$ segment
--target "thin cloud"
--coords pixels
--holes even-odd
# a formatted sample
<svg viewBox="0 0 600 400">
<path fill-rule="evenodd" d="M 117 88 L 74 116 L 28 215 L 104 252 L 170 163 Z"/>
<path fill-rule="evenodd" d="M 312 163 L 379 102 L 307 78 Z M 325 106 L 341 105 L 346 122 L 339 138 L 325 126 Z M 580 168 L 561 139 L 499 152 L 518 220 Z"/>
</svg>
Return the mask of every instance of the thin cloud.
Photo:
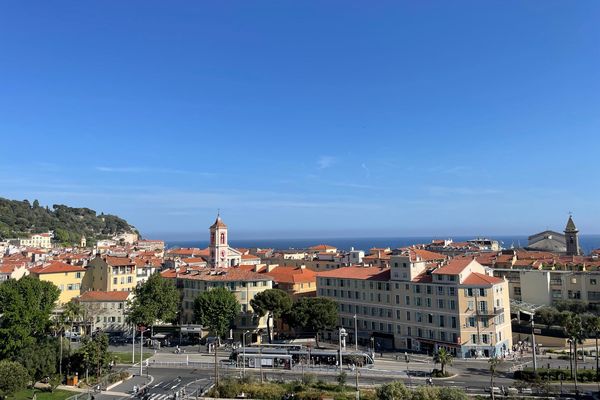
<svg viewBox="0 0 600 400">
<path fill-rule="evenodd" d="M 363 163 L 362 162 L 361 167 L 365 172 L 366 177 L 369 178 L 370 176 L 370 171 L 366 164 L 367 163 Z"/>
<path fill-rule="evenodd" d="M 153 173 L 176 174 L 196 174 L 206 176 L 214 176 L 214 173 L 202 172 L 196 172 L 184 170 L 167 168 L 157 168 L 149 167 L 133 166 L 123 167 L 101 166 L 94 167 L 97 171 L 109 173 Z"/>
<path fill-rule="evenodd" d="M 332 156 L 321 156 L 317 161 L 317 165 L 318 169 L 324 169 L 329 168 L 337 162 L 336 158 Z"/>
<path fill-rule="evenodd" d="M 466 196 L 485 195 L 497 195 L 503 192 L 497 189 L 488 188 L 466 187 L 460 187 L 438 186 L 430 186 L 425 189 L 431 194 L 435 196 L 460 195 Z"/>
</svg>

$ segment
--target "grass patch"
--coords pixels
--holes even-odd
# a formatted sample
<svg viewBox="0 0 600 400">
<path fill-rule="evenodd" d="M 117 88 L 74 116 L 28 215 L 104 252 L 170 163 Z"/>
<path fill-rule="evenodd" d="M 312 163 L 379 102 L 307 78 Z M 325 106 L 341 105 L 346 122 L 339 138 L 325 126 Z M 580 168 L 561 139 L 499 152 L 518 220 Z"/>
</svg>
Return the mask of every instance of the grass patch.
<svg viewBox="0 0 600 400">
<path fill-rule="evenodd" d="M 132 356 L 132 352 L 112 352 L 111 355 L 112 359 L 114 359 L 117 364 L 131 364 Z M 143 355 L 143 359 L 145 360 L 149 358 L 154 354 L 149 352 L 144 352 Z M 135 355 L 135 363 L 139 362 L 140 357 L 138 352 L 136 352 Z"/>
<path fill-rule="evenodd" d="M 78 393 L 77 392 L 64 390 L 60 389 L 56 389 L 52 392 L 45 392 L 37 390 L 35 391 L 37 400 L 63 400 Z M 33 397 L 33 389 L 25 389 L 18 392 L 11 396 L 6 397 L 9 400 L 31 400 Z"/>
</svg>

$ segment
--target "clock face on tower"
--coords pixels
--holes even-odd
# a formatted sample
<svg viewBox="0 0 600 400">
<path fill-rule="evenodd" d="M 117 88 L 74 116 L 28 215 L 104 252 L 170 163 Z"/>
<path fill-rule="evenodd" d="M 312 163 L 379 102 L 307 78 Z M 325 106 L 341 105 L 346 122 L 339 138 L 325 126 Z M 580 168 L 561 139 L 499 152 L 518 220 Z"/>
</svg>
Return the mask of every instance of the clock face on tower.
<svg viewBox="0 0 600 400">
<path fill-rule="evenodd" d="M 225 250 L 221 250 L 221 258 L 225 258 L 226 254 Z"/>
</svg>

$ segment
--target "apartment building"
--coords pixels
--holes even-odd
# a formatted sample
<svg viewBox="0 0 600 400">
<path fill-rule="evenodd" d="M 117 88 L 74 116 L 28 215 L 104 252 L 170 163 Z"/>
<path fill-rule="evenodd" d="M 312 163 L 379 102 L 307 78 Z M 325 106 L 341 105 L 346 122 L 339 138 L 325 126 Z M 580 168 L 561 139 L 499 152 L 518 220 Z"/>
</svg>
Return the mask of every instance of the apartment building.
<svg viewBox="0 0 600 400">
<path fill-rule="evenodd" d="M 82 306 L 89 319 L 91 333 L 99 329 L 106 332 L 122 332 L 126 331 L 130 328 L 126 322 L 127 303 L 133 296 L 132 292 L 124 291 L 114 291 L 110 292 L 98 291 L 87 291 L 76 299 Z"/>
<path fill-rule="evenodd" d="M 49 249 L 53 247 L 51 242 L 53 234 L 49 232 L 47 233 L 32 234 L 26 238 L 22 238 L 10 239 L 9 242 L 10 244 L 15 246 L 26 247 L 42 248 Z"/>
<path fill-rule="evenodd" d="M 86 269 L 80 266 L 68 264 L 56 261 L 47 264 L 31 268 L 29 271 L 30 275 L 44 281 L 50 282 L 57 286 L 61 292 L 58 301 L 59 306 L 68 302 L 72 299 L 80 295 L 82 283 Z"/>
<path fill-rule="evenodd" d="M 90 261 L 87 267 L 88 273 L 84 282 L 84 290 L 107 291 L 133 291 L 137 284 L 136 263 L 128 257 L 103 256 L 97 257 Z"/>
<path fill-rule="evenodd" d="M 600 270 L 586 271 L 576 271 L 545 269 L 527 269 L 495 268 L 493 272 L 494 276 L 508 280 L 510 298 L 516 300 L 538 305 L 551 305 L 557 301 L 564 300 L 579 300 L 600 306 Z"/>
<path fill-rule="evenodd" d="M 319 273 L 317 280 L 317 295 L 331 298 L 339 304 L 340 324 L 348 330 L 351 344 L 356 333 L 360 343 L 367 345 L 373 344 L 376 349 L 405 349 L 431 352 L 442 346 L 458 357 L 492 356 L 502 354 L 512 347 L 512 337 L 508 291 L 508 281 L 488 275 L 484 267 L 471 258 L 457 258 L 442 266 L 433 264 L 412 254 L 392 255 L 389 268 L 371 267 L 346 267 Z M 356 323 L 357 332 L 353 331 Z"/>
<path fill-rule="evenodd" d="M 233 336 L 235 340 L 241 341 L 243 332 L 248 331 L 256 332 L 260 329 L 266 329 L 266 317 L 258 318 L 254 315 L 250 302 L 257 294 L 265 290 L 273 288 L 273 282 L 271 277 L 251 271 L 244 270 L 237 267 L 221 268 L 223 269 L 183 267 L 162 271 L 161 275 L 165 278 L 174 280 L 176 287 L 182 292 L 182 305 L 181 324 L 188 324 L 193 323 L 193 305 L 196 297 L 207 290 L 222 287 L 232 291 L 240 304 L 240 313 L 233 324 Z"/>
</svg>

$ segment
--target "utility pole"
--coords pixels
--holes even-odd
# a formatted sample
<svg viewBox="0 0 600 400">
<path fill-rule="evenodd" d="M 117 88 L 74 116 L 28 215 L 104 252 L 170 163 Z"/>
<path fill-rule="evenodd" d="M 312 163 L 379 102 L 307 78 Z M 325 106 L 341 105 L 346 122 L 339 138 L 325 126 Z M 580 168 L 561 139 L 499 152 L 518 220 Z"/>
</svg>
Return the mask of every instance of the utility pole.
<svg viewBox="0 0 600 400">
<path fill-rule="evenodd" d="M 218 389 L 219 383 L 219 375 L 218 360 L 217 351 L 219 338 L 217 336 L 217 340 L 213 341 L 214 353 L 215 375 L 215 384 L 217 387 Z"/>
<path fill-rule="evenodd" d="M 132 365 L 135 364 L 135 337 L 136 327 L 134 324 L 132 327 L 133 334 L 132 337 Z"/>
<path fill-rule="evenodd" d="M 358 351 L 358 339 L 357 318 L 357 314 L 354 314 L 354 326 L 355 344 L 355 351 Z"/>
</svg>

